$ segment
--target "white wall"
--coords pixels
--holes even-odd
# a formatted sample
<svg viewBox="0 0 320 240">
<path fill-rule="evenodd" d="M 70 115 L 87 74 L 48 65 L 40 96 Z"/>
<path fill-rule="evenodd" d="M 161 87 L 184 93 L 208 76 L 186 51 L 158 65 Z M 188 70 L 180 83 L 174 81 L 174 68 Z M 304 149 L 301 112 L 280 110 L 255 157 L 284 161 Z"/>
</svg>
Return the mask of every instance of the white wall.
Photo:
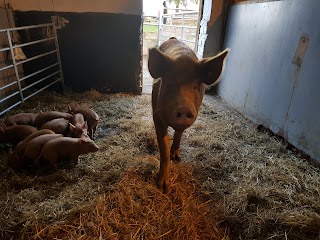
<svg viewBox="0 0 320 240">
<path fill-rule="evenodd" d="M 320 70 L 319 66 L 320 50 L 320 30 L 319 26 L 320 18 L 320 0 L 295 1 L 284 0 L 259 3 L 240 4 L 232 6 L 230 11 L 227 28 L 225 46 L 231 48 L 222 80 L 219 84 L 219 94 L 223 99 L 248 117 L 270 129 L 277 134 L 281 135 L 297 148 L 302 150 L 320 163 L 320 113 L 319 108 L 320 96 L 319 92 L 320 86 Z M 300 55 L 301 65 L 296 64 L 293 60 L 296 53 L 303 53 L 299 47 L 300 39 L 304 41 L 307 47 L 304 56 Z"/>
<path fill-rule="evenodd" d="M 7 0 L 6 2 L 11 4 L 12 8 L 19 11 L 46 11 L 69 12 L 75 12 L 79 13 L 84 12 L 95 12 L 116 13 L 120 13 L 138 15 L 142 15 L 142 0 Z M 1 0 L 0 6 L 4 7 L 4 2 L 5 1 Z"/>
</svg>

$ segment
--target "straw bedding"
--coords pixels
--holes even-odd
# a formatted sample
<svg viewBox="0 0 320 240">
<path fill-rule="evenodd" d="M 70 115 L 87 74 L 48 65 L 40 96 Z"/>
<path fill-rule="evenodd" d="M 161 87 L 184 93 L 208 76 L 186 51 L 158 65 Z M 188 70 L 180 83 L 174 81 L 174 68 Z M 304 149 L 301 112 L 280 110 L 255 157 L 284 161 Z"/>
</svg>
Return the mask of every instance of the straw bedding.
<svg viewBox="0 0 320 240">
<path fill-rule="evenodd" d="M 182 139 L 181 150 L 182 163 L 171 163 L 171 187 L 168 194 L 162 194 L 155 186 L 155 179 L 159 164 L 159 154 L 157 149 L 151 114 L 150 95 L 135 96 L 122 94 L 108 95 L 93 91 L 80 94 L 70 93 L 63 95 L 48 93 L 35 97 L 10 113 L 55 110 L 66 111 L 69 104 L 77 103 L 93 108 L 101 118 L 96 134 L 96 142 L 100 148 L 98 152 L 81 156 L 78 165 L 73 168 L 51 169 L 28 169 L 22 172 L 14 172 L 6 166 L 6 157 L 7 145 L 0 145 L 0 239 L 7 239 L 318 239 L 320 226 L 320 171 L 318 167 L 302 158 L 296 151 L 287 148 L 287 143 L 265 131 L 260 131 L 219 99 L 211 96 L 205 96 L 199 117 L 193 126 L 186 131 Z"/>
</svg>

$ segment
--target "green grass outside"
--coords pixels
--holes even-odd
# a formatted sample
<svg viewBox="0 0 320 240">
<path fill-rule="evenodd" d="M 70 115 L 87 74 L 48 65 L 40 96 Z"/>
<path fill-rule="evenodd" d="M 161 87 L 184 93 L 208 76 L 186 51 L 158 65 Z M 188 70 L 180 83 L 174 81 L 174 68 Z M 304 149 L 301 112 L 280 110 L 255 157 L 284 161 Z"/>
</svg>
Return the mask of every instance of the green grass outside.
<svg viewBox="0 0 320 240">
<path fill-rule="evenodd" d="M 143 32 L 158 32 L 158 26 L 149 25 L 145 25 L 144 23 L 143 28 Z"/>
</svg>

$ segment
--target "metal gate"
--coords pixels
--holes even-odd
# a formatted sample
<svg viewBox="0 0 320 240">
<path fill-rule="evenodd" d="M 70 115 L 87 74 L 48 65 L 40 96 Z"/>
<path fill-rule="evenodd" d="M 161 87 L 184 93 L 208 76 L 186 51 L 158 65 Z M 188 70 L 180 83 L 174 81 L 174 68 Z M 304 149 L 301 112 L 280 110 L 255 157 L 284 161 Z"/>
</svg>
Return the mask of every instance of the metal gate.
<svg viewBox="0 0 320 240">
<path fill-rule="evenodd" d="M 165 8 L 167 11 L 167 13 L 163 15 L 164 9 L 162 8 L 159 12 L 159 16 L 150 16 L 144 15 L 144 21 L 143 25 L 156 26 L 158 27 L 158 34 L 157 45 L 159 46 L 170 37 L 175 37 L 183 42 L 196 52 L 198 47 L 199 29 L 199 12 L 197 11 L 175 8 Z"/>
<path fill-rule="evenodd" d="M 0 48 L 0 53 L 5 53 L 6 59 L 3 64 L 0 61 L 0 70 L 3 74 L 13 68 L 15 74 L 11 78 L 11 79 L 7 85 L 3 76 L 0 82 L 0 115 L 2 115 L 11 109 L 25 101 L 36 94 L 46 89 L 57 82 L 61 82 L 62 86 L 64 85 L 57 34 L 55 25 L 52 22 L 47 24 L 43 24 L 5 29 L 0 29 L 0 33 L 6 36 L 8 46 Z M 13 39 L 14 34 L 19 35 L 19 32 L 23 32 L 23 34 L 27 36 L 27 41 L 16 44 Z M 22 65 L 25 64 L 31 64 L 28 62 L 35 62 L 34 66 L 41 66 L 38 68 L 36 67 L 29 68 L 27 75 L 23 76 Z M 32 39 L 29 35 L 29 31 L 39 32 L 44 34 L 37 34 L 36 39 Z M 35 47 L 38 50 L 36 55 L 32 55 L 31 46 Z M 29 49 L 29 54 L 23 54 L 24 49 Z"/>
<path fill-rule="evenodd" d="M 159 22 L 159 26 L 158 45 L 159 45 L 170 37 L 175 37 L 183 42 L 196 52 L 198 47 L 199 25 L 199 12 L 197 11 L 181 9 L 171 8 L 165 8 L 167 11 L 166 15 L 161 13 L 164 11 L 160 11 Z"/>
</svg>

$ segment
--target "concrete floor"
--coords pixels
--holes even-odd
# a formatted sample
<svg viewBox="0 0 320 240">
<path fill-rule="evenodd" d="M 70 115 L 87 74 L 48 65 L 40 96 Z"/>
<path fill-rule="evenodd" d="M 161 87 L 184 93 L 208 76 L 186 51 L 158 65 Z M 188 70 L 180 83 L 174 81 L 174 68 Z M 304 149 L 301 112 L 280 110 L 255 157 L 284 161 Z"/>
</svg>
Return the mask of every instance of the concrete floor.
<svg viewBox="0 0 320 240">
<path fill-rule="evenodd" d="M 142 72 L 143 76 L 143 82 L 142 93 L 145 94 L 151 94 L 152 90 L 152 87 L 153 79 L 150 74 L 148 68 L 148 57 L 149 56 L 145 55 L 143 57 L 143 68 Z"/>
</svg>

